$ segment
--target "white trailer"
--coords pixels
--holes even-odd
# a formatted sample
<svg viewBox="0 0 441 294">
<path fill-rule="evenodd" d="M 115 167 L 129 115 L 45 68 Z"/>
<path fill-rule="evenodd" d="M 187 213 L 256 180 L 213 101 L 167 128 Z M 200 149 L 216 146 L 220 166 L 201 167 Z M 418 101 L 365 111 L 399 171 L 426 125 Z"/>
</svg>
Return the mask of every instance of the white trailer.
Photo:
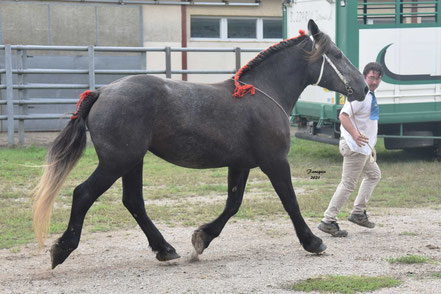
<svg viewBox="0 0 441 294">
<path fill-rule="evenodd" d="M 376 92 L 380 107 L 379 136 L 384 137 L 385 147 L 389 149 L 409 149 L 427 147 L 437 149 L 440 156 L 441 142 L 441 1 L 377 0 L 373 1 L 363 0 L 354 1 L 344 0 L 287 0 L 284 5 L 284 14 L 286 37 L 296 36 L 299 29 L 304 29 L 308 19 L 313 18 L 322 30 L 326 32 L 360 71 L 368 62 L 375 61 L 381 63 L 385 71 L 381 85 Z M 345 96 L 310 85 L 302 94 L 293 111 L 293 122 L 306 131 L 298 133 L 301 138 L 337 144 L 339 135 L 339 126 L 338 115 L 345 101 Z"/>
</svg>

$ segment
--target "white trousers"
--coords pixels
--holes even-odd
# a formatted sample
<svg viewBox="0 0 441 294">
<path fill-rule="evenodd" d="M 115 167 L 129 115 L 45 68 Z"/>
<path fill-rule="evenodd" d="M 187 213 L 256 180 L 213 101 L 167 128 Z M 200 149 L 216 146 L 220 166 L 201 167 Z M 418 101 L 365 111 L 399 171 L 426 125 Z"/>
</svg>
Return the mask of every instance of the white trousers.
<svg viewBox="0 0 441 294">
<path fill-rule="evenodd" d="M 376 162 L 371 162 L 371 156 L 351 151 L 345 140 L 341 139 L 339 143 L 340 152 L 344 158 L 343 161 L 342 178 L 331 200 L 322 220 L 328 223 L 332 221 L 337 221 L 337 216 L 339 212 L 348 199 L 350 195 L 355 189 L 359 178 L 362 172 L 364 174 L 362 182 L 351 213 L 356 214 L 362 214 L 366 210 L 366 206 L 376 186 L 381 178 L 381 172 Z"/>
</svg>

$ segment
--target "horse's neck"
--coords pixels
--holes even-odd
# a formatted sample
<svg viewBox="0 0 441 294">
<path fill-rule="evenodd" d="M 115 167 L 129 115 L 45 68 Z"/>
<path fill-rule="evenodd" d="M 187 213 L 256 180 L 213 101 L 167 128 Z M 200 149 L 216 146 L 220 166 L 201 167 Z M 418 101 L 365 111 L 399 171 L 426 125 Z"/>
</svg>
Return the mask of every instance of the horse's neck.
<svg viewBox="0 0 441 294">
<path fill-rule="evenodd" d="M 302 63 L 300 57 L 296 63 L 286 62 L 278 62 L 268 61 L 261 64 L 253 70 L 249 72 L 246 78 L 251 83 L 259 90 L 262 90 L 265 94 L 269 95 L 280 104 L 288 115 L 290 114 L 301 92 L 306 88 L 307 84 L 305 77 L 306 75 L 306 66 Z M 286 64 L 288 64 L 293 68 L 288 68 Z"/>
</svg>

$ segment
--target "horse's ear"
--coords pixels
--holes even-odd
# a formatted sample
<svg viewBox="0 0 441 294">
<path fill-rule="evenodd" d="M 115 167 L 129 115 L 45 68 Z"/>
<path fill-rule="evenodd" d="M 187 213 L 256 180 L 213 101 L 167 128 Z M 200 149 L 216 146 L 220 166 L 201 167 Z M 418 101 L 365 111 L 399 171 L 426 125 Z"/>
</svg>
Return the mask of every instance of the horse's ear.
<svg viewBox="0 0 441 294">
<path fill-rule="evenodd" d="M 320 31 L 316 23 L 311 19 L 310 19 L 308 23 L 308 29 L 309 35 L 313 36 L 314 38 Z"/>
</svg>

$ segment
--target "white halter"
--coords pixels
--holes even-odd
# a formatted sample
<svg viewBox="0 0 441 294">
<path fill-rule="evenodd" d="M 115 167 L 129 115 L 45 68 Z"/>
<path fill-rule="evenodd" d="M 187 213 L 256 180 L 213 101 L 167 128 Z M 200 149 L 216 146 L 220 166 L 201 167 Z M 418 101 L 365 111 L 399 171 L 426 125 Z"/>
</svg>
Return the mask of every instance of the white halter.
<svg viewBox="0 0 441 294">
<path fill-rule="evenodd" d="M 323 57 L 323 61 L 321 67 L 319 76 L 317 82 L 313 84 L 317 86 L 320 82 L 322 78 L 324 69 L 325 61 L 327 61 L 331 66 L 340 79 L 345 85 L 346 89 L 348 93 L 348 96 L 353 94 L 353 89 L 350 87 L 348 82 L 335 65 L 329 58 L 326 54 L 323 54 L 322 57 Z"/>
</svg>

